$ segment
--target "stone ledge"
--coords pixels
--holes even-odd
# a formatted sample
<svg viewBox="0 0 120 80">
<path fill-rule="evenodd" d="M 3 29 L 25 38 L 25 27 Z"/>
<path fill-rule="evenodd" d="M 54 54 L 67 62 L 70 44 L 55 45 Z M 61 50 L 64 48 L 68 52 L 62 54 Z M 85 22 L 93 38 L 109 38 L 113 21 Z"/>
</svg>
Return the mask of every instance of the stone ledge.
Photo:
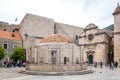
<svg viewBox="0 0 120 80">
<path fill-rule="evenodd" d="M 77 71 L 73 71 L 59 72 L 47 72 L 33 71 L 21 70 L 19 73 L 31 75 L 37 75 L 50 76 L 59 76 L 72 75 L 80 75 L 89 74 L 94 72 L 95 71 L 91 69 L 89 70 L 85 70 Z"/>
</svg>

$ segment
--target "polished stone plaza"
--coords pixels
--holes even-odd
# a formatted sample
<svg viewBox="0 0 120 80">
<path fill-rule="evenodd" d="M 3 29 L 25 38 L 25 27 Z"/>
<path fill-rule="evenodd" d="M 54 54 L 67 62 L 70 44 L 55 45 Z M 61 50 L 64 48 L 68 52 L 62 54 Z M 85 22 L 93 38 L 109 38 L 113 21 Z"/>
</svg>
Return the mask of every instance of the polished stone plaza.
<svg viewBox="0 0 120 80">
<path fill-rule="evenodd" d="M 105 67 L 102 69 L 99 68 L 89 67 L 89 69 L 93 69 L 94 71 L 94 73 L 82 75 L 75 75 L 61 76 L 49 76 L 35 75 L 31 75 L 23 74 L 19 73 L 20 70 L 24 70 L 24 68 L 0 68 L 0 80 L 120 80 L 120 75 L 119 77 L 120 73 L 120 69 L 118 68 L 119 69 L 110 70 L 109 67 Z"/>
</svg>

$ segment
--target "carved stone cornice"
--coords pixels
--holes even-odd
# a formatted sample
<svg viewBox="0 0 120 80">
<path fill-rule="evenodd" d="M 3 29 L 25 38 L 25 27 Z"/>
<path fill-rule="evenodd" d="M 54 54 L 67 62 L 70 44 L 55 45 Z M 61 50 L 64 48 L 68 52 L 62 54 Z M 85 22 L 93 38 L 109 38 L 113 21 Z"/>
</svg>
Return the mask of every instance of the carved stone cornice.
<svg viewBox="0 0 120 80">
<path fill-rule="evenodd" d="M 87 36 L 79 36 L 79 38 L 85 38 Z"/>
<path fill-rule="evenodd" d="M 36 38 L 43 39 L 45 37 L 34 37 Z"/>
<path fill-rule="evenodd" d="M 92 34 L 96 36 L 99 35 L 106 34 L 110 39 L 111 37 L 105 32 L 100 32 L 98 33 Z M 84 38 L 88 35 L 84 36 L 79 36 L 79 38 Z M 119 33 L 120 35 L 120 32 Z"/>
<path fill-rule="evenodd" d="M 115 34 L 120 34 L 120 31 L 116 32 L 113 33 Z"/>
<path fill-rule="evenodd" d="M 110 36 L 105 32 L 101 32 L 99 33 L 95 33 L 95 35 L 99 35 L 106 34 L 110 39 Z"/>
<path fill-rule="evenodd" d="M 105 34 L 105 32 L 101 32 L 99 33 L 95 33 L 95 35 L 98 35 Z"/>
<path fill-rule="evenodd" d="M 95 51 L 90 50 L 86 51 L 87 55 L 87 56 L 92 55 L 94 55 Z"/>
<path fill-rule="evenodd" d="M 93 29 L 97 29 L 99 27 L 92 27 L 94 28 L 84 29 L 84 31 L 92 30 Z"/>
<path fill-rule="evenodd" d="M 104 42 L 99 42 L 87 44 L 79 44 L 79 46 L 90 46 L 94 45 L 94 46 L 98 44 L 104 44 L 109 45 L 107 42 L 103 41 Z"/>
</svg>

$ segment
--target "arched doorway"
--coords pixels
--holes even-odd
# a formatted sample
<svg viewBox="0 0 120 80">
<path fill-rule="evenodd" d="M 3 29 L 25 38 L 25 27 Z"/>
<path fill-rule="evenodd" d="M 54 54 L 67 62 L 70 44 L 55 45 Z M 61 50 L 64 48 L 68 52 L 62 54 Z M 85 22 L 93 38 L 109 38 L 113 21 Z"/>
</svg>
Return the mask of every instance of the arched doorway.
<svg viewBox="0 0 120 80">
<path fill-rule="evenodd" d="M 93 55 L 90 55 L 89 54 L 88 59 L 89 64 L 93 64 Z"/>
</svg>

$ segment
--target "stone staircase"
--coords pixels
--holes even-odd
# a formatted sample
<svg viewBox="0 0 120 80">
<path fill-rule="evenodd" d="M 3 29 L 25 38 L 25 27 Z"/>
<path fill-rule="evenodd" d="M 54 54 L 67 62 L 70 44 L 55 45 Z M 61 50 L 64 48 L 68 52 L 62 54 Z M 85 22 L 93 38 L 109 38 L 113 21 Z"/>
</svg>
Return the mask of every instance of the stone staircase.
<svg viewBox="0 0 120 80">
<path fill-rule="evenodd" d="M 47 72 L 33 71 L 21 70 L 19 73 L 31 75 L 38 75 L 51 76 L 59 76 L 72 75 L 80 75 L 89 74 L 95 72 L 91 69 L 87 70 L 83 70 L 79 71 L 73 71 L 59 72 Z"/>
</svg>

